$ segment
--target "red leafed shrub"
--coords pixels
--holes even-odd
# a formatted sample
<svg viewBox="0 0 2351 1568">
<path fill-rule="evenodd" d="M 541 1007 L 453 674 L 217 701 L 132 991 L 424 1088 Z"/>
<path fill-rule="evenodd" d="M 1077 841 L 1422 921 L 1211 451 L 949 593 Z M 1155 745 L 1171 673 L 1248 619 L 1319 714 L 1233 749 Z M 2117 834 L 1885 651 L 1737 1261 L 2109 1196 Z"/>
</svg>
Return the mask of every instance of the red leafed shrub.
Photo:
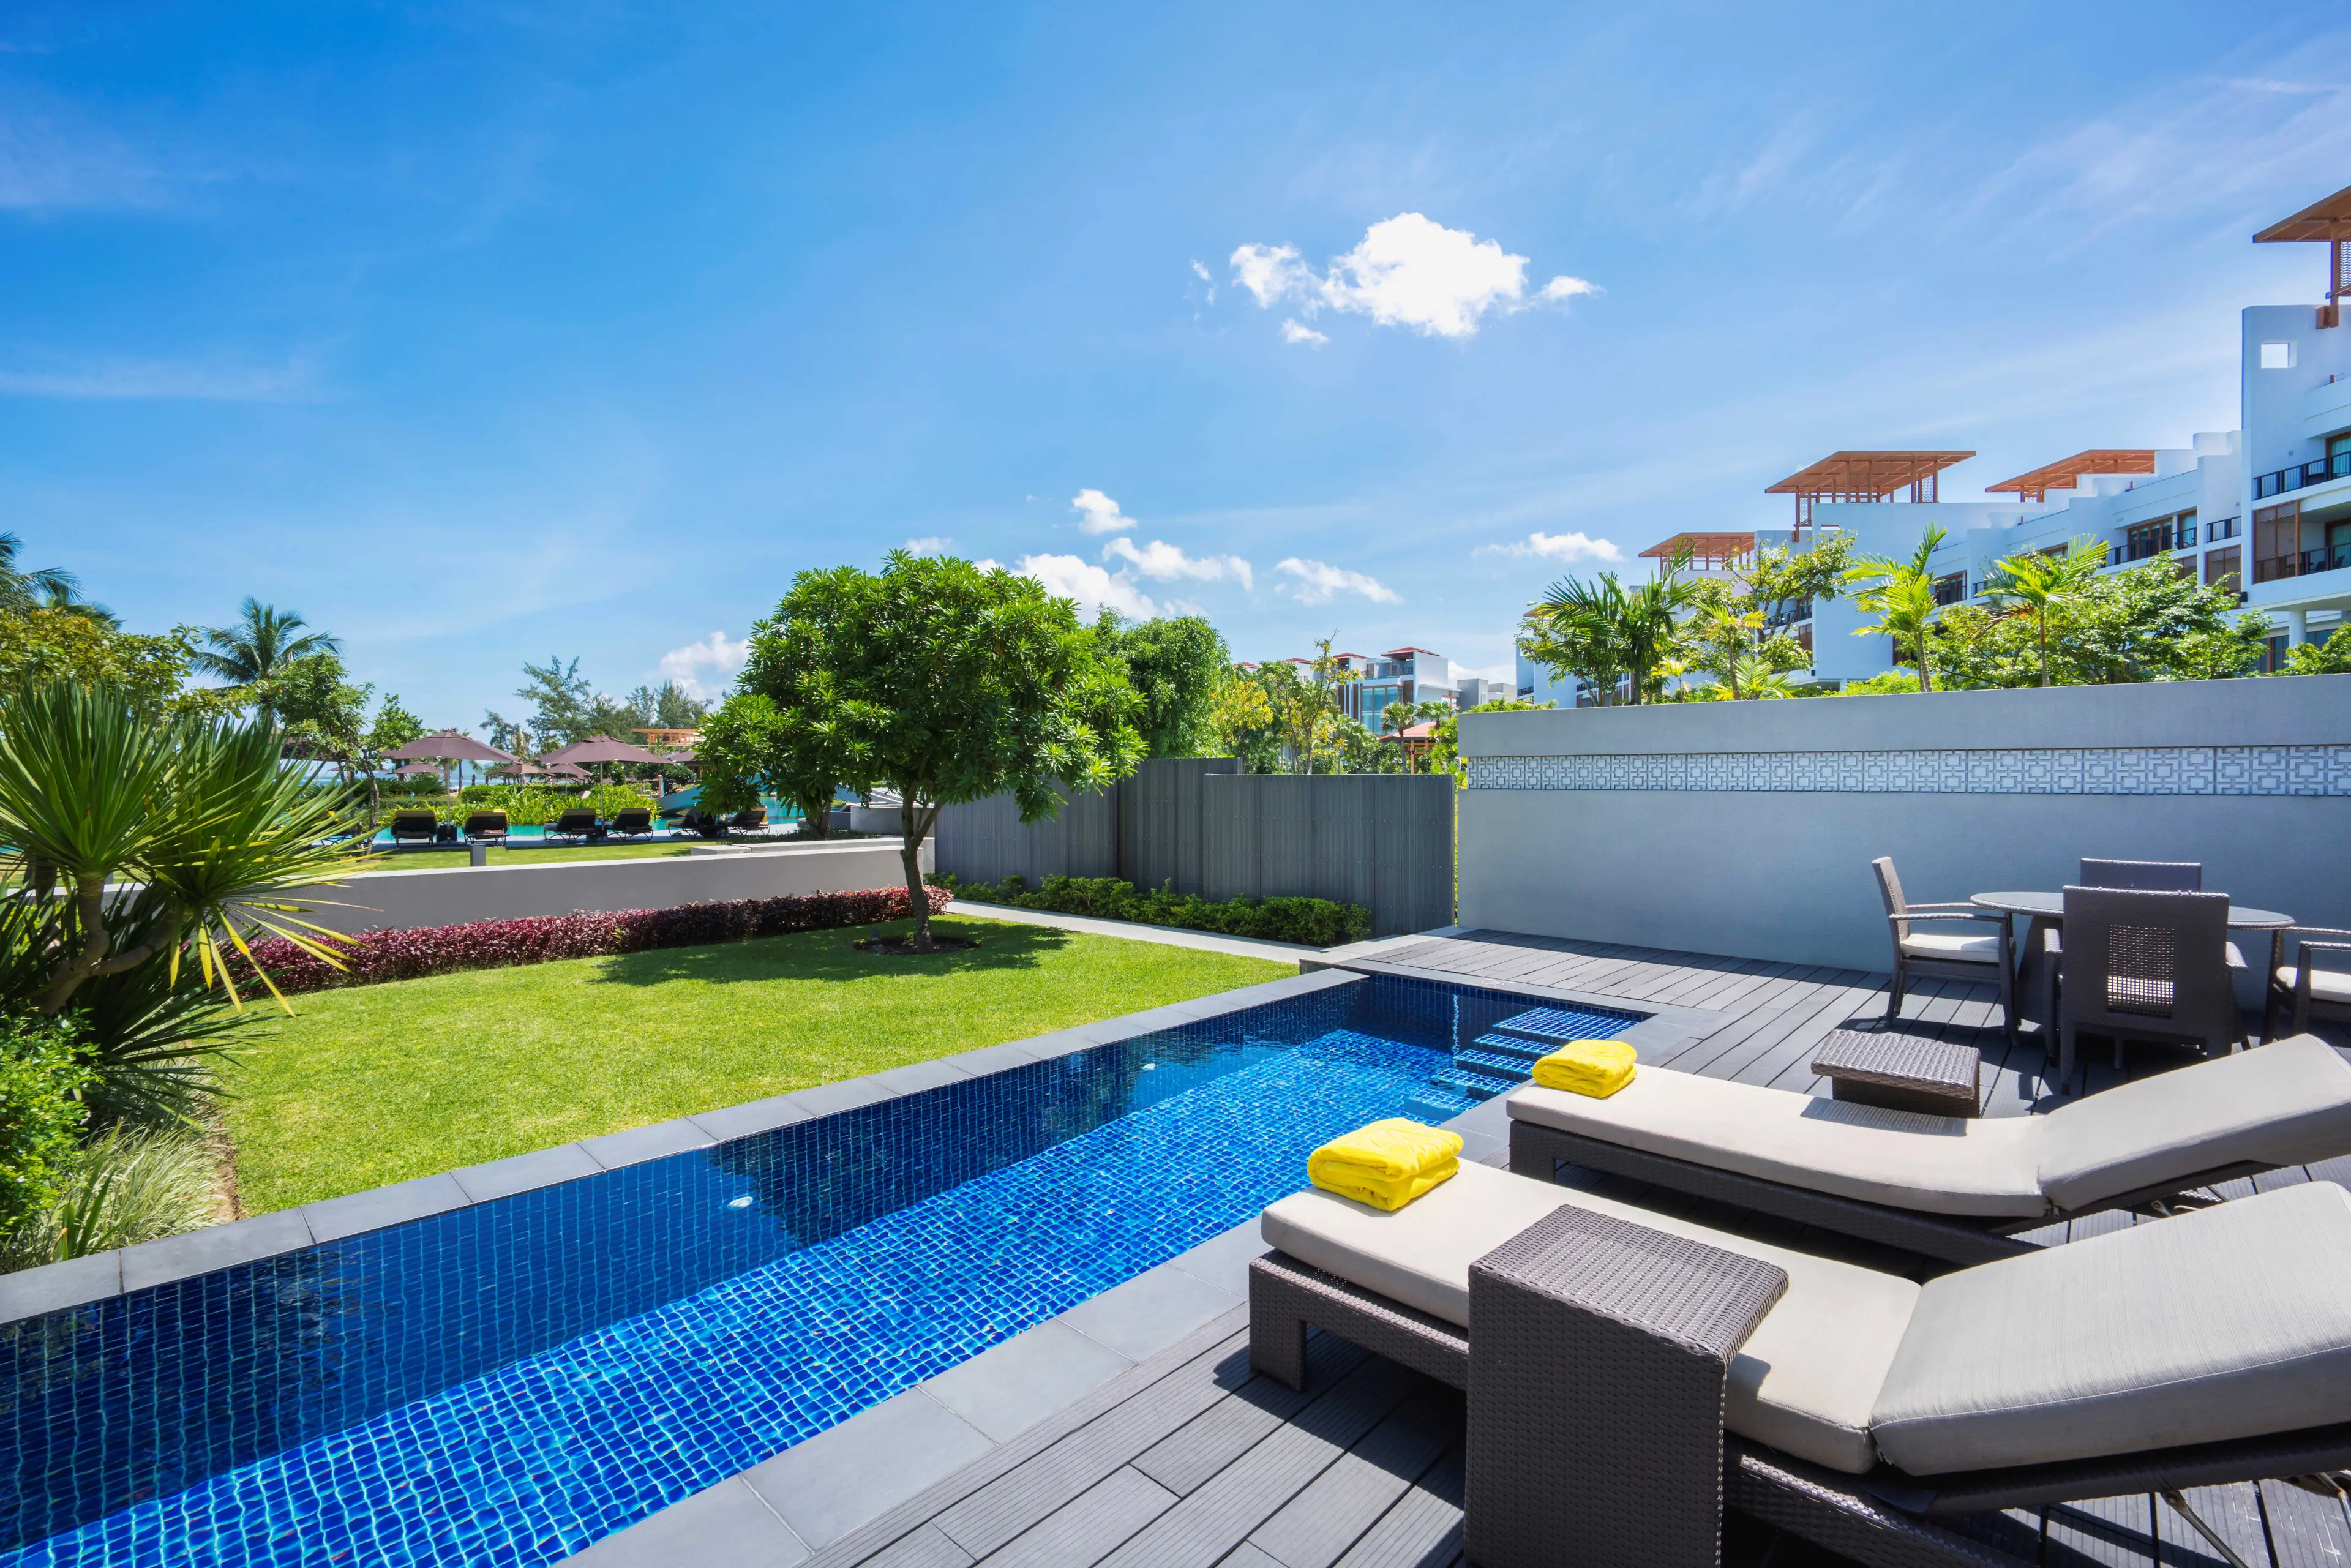
<svg viewBox="0 0 2351 1568">
<path fill-rule="evenodd" d="M 905 916 L 908 897 L 903 885 L 879 889 L 700 903 L 660 909 L 490 920 L 436 927 L 365 933 L 342 945 L 343 969 L 336 969 L 282 939 L 254 943 L 253 956 L 282 992 L 298 993 L 461 971 L 691 946 L 882 923 Z M 942 912 L 952 895 L 936 887 L 925 890 L 933 915 Z M 232 970 L 240 986 L 256 978 L 251 967 L 239 959 Z"/>
</svg>

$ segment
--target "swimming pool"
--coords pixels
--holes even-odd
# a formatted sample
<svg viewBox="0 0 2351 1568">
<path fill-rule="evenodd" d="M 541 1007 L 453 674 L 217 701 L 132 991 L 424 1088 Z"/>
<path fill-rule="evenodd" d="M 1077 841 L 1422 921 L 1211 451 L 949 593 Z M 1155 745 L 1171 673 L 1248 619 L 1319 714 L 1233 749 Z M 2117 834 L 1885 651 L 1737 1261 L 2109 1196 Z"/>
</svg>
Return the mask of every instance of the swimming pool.
<svg viewBox="0 0 2351 1568">
<path fill-rule="evenodd" d="M 1467 1105 L 1458 1076 L 1495 1022 L 1529 1007 L 1523 998 L 1381 975 L 792 1125 L 0 1327 L 0 1419 L 12 1440 L 0 1540 L 24 1563 L 549 1563 L 755 1463 L 1229 1228 L 1301 1182 L 1306 1152 L 1335 1134 L 1390 1113 L 1434 1118 Z M 1570 1009 L 1560 1028 L 1612 1033 L 1635 1016 Z"/>
</svg>

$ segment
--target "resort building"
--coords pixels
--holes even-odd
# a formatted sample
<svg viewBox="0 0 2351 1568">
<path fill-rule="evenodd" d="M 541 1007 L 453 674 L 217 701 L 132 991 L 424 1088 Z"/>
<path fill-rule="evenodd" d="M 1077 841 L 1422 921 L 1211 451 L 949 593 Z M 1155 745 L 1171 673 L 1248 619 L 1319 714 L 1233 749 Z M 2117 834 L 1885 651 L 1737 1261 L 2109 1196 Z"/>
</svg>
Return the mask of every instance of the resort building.
<svg viewBox="0 0 2351 1568">
<path fill-rule="evenodd" d="M 1332 661 L 1354 677 L 1338 687 L 1337 695 L 1342 713 L 1377 732 L 1386 730 L 1384 715 L 1390 705 L 1443 701 L 1465 708 L 1508 695 L 1504 683 L 1469 675 L 1446 657 L 1428 649 L 1407 646 L 1372 655 L 1352 653 L 1333 653 Z M 1312 679 L 1314 659 L 1294 656 L 1286 662 L 1297 667 L 1302 678 Z"/>
</svg>

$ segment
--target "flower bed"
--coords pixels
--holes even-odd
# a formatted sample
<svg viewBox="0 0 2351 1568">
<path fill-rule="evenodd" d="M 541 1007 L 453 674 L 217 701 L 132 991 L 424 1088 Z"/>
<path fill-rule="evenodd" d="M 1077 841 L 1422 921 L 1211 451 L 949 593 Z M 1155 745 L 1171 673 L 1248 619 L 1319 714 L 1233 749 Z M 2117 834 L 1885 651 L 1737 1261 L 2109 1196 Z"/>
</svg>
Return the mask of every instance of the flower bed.
<svg viewBox="0 0 2351 1568">
<path fill-rule="evenodd" d="M 1046 877 L 1040 891 L 1028 892 L 1024 879 L 1015 874 L 996 884 L 965 883 L 947 873 L 936 873 L 927 880 L 961 898 L 1049 911 L 1165 925 L 1317 946 L 1332 946 L 1368 939 L 1371 928 L 1369 911 L 1358 905 L 1305 897 L 1249 898 L 1212 901 L 1160 889 L 1146 893 L 1118 878 Z"/>
<path fill-rule="evenodd" d="M 905 917 L 909 904 L 904 886 L 879 889 L 691 904 L 665 908 L 612 913 L 587 912 L 364 934 L 348 941 L 340 969 L 278 938 L 253 944 L 254 956 L 281 992 L 298 993 L 478 969 L 694 946 L 881 923 Z M 928 889 L 930 910 L 937 915 L 950 900 L 946 889 Z M 256 979 L 252 967 L 238 959 L 231 971 L 240 986 Z"/>
</svg>

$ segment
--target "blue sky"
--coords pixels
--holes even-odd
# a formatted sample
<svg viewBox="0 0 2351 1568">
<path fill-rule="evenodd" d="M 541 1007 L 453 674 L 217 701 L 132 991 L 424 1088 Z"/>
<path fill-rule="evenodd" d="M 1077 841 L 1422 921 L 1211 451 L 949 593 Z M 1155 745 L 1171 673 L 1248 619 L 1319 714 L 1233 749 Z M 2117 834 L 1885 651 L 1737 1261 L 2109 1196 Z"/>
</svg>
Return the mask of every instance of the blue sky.
<svg viewBox="0 0 2351 1568">
<path fill-rule="evenodd" d="M 1518 611 L 1551 580 L 1685 529 L 1778 523 L 1766 484 L 1836 447 L 1971 446 L 1946 498 L 2087 445 L 2168 445 L 2236 423 L 2236 310 L 2318 297 L 2322 251 L 2247 244 L 2252 230 L 2351 181 L 2351 27 L 2332 5 L 1137 6 L 305 4 L 9 6 L 0 25 L 0 522 L 141 629 L 225 621 L 250 592 L 341 634 L 355 669 L 439 725 L 508 710 L 520 662 L 559 653 L 615 693 L 671 670 L 716 689 L 729 652 L 799 571 L 925 538 L 1134 607 L 1198 608 L 1245 657 L 1413 643 L 1501 667 Z"/>
</svg>

